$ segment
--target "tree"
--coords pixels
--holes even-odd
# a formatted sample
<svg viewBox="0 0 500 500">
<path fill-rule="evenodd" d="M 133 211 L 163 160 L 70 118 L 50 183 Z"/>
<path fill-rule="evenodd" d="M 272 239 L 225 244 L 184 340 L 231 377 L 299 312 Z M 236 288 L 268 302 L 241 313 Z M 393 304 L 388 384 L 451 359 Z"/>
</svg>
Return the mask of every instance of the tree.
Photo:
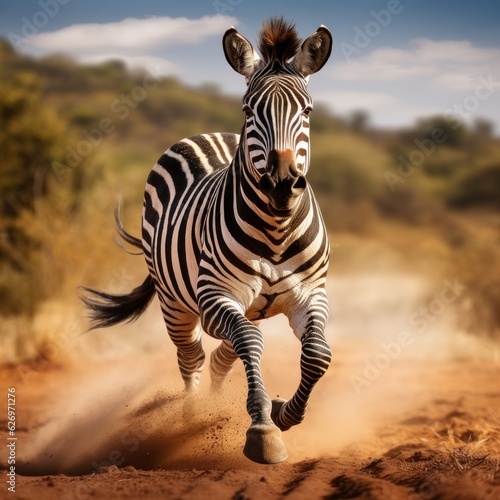
<svg viewBox="0 0 500 500">
<path fill-rule="evenodd" d="M 477 117 L 474 122 L 474 133 L 478 136 L 482 138 L 490 138 L 493 136 L 494 126 L 492 122 L 484 118 Z"/>
<path fill-rule="evenodd" d="M 357 132 L 362 132 L 366 131 L 369 121 L 369 115 L 366 111 L 362 110 L 354 110 L 349 117 L 349 125 L 351 129 Z"/>
<path fill-rule="evenodd" d="M 52 161 L 61 155 L 60 139 L 63 135 L 64 129 L 62 123 L 53 111 L 44 106 L 41 100 L 41 82 L 33 73 L 21 73 L 8 82 L 0 82 L 0 121 L 3 125 L 0 129 L 0 148 L 2 155 L 0 163 L 0 216 L 2 220 L 14 219 L 24 209 L 32 209 L 36 198 L 44 195 L 44 186 L 41 180 L 44 173 L 50 166 Z"/>
<path fill-rule="evenodd" d="M 465 145 L 468 133 L 467 128 L 464 123 L 450 120 L 446 117 L 442 116 L 436 116 L 419 120 L 414 128 L 407 134 L 409 139 L 411 138 L 412 142 L 416 139 L 423 141 L 426 140 L 436 142 L 436 137 L 439 137 L 439 143 L 443 143 L 450 147 L 459 148 Z"/>
</svg>

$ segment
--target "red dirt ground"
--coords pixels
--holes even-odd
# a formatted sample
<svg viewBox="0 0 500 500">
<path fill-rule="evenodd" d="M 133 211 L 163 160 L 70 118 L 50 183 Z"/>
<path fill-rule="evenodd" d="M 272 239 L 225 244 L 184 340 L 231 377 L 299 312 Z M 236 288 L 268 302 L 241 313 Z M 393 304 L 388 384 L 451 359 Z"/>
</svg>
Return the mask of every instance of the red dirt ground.
<svg viewBox="0 0 500 500">
<path fill-rule="evenodd" d="M 340 499 L 500 499 L 500 363 L 479 340 L 457 350 L 434 338 L 435 331 L 412 337 L 411 347 L 394 348 L 393 358 L 383 357 L 384 349 L 397 338 L 393 325 L 388 335 L 370 339 L 351 328 L 352 334 L 327 333 L 335 355 L 331 368 L 315 389 L 304 423 L 283 434 L 290 458 L 285 462 L 268 466 L 251 463 L 241 453 L 249 420 L 245 410 L 245 379 L 240 365 L 229 378 L 222 396 L 215 399 L 209 391 L 208 369 L 191 411 L 184 411 L 181 381 L 170 342 L 152 352 L 103 361 L 88 361 L 78 363 L 13 365 L 1 368 L 2 392 L 0 411 L 2 450 L 0 457 L 1 472 L 0 497 L 22 499 L 228 499 L 317 498 Z M 298 382 L 299 344 L 291 335 L 282 335 L 283 321 L 278 319 L 267 328 L 263 372 L 270 397 L 290 397 Z M 16 493 L 8 494 L 7 467 L 7 387 L 16 387 Z M 208 352 L 216 344 L 208 341 Z M 89 335 L 106 335 L 98 331 Z"/>
</svg>

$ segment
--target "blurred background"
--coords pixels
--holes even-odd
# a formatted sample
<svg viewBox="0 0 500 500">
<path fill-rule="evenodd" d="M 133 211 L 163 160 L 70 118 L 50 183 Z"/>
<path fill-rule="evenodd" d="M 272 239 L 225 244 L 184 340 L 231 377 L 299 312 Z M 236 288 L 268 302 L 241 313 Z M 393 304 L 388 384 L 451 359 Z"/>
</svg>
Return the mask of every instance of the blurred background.
<svg viewBox="0 0 500 500">
<path fill-rule="evenodd" d="M 142 281 L 147 269 L 141 257 L 131 257 L 114 244 L 113 209 L 118 197 L 123 200 L 124 223 L 129 232 L 139 235 L 143 190 L 149 170 L 163 151 L 183 137 L 204 132 L 239 131 L 242 125 L 241 98 L 245 89 L 244 80 L 225 63 L 220 40 L 226 28 L 233 25 L 254 44 L 262 19 L 279 14 L 294 22 L 303 39 L 323 23 L 331 29 L 336 43 L 328 66 L 311 78 L 310 91 L 316 103 L 312 121 L 312 158 L 309 179 L 320 203 L 332 242 L 331 270 L 334 325 L 342 331 L 342 318 L 373 314 L 364 306 L 383 307 L 374 297 L 389 298 L 387 314 L 402 317 L 392 335 L 402 327 L 417 328 L 452 310 L 456 329 L 483 339 L 500 339 L 500 259 L 498 251 L 500 220 L 500 42 L 498 38 L 499 5 L 444 1 L 308 2 L 306 7 L 282 1 L 225 0 L 181 2 L 51 1 L 2 2 L 0 32 L 0 361 L 55 360 L 76 354 L 116 352 L 116 345 L 106 344 L 110 336 L 79 336 L 88 326 L 78 296 L 79 284 L 124 294 Z M 418 289 L 418 300 L 406 304 L 406 288 Z"/>
</svg>

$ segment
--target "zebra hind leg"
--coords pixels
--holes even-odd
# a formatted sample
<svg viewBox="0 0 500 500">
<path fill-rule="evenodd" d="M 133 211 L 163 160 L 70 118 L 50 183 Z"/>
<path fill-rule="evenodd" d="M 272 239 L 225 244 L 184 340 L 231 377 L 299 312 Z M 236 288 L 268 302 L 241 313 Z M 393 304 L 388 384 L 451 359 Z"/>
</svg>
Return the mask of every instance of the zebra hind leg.
<svg viewBox="0 0 500 500">
<path fill-rule="evenodd" d="M 169 334 L 177 348 L 177 358 L 180 371 L 185 384 L 185 389 L 187 393 L 191 393 L 197 390 L 199 386 L 201 374 L 204 368 L 205 354 L 203 349 L 201 336 L 203 331 L 197 326 L 191 333 L 188 343 L 179 340 L 178 332 L 173 333 L 170 329 Z"/>
<path fill-rule="evenodd" d="M 231 371 L 234 364 L 238 357 L 233 348 L 231 342 L 227 340 L 223 340 L 219 346 L 212 352 L 210 363 L 211 387 L 212 392 L 217 393 L 220 391 L 223 382 L 226 377 Z"/>
<path fill-rule="evenodd" d="M 187 393 L 192 393 L 198 388 L 202 371 L 204 366 L 205 357 L 205 353 L 202 346 L 202 332 L 199 323 L 199 319 L 196 315 L 181 309 L 178 304 L 162 304 L 162 311 L 169 335 L 177 349 L 177 357 L 179 369 L 185 384 L 185 389 Z"/>
</svg>

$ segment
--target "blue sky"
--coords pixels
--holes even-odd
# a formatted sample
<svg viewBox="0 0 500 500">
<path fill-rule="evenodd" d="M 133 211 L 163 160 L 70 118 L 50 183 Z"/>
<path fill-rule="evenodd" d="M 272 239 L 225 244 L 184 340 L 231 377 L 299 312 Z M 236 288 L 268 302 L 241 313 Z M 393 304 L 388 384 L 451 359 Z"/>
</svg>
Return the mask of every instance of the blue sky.
<svg viewBox="0 0 500 500">
<path fill-rule="evenodd" d="M 172 2 L 164 0 L 121 1 L 115 0 L 0 0 L 0 36 L 10 39 L 19 51 L 38 56 L 53 52 L 65 52 L 82 62 L 94 62 L 112 57 L 122 59 L 131 66 L 142 65 L 166 74 L 172 74 L 195 86 L 207 81 L 216 83 L 226 92 L 241 96 L 245 87 L 244 80 L 227 65 L 221 49 L 221 36 L 231 23 L 252 42 L 263 20 L 270 15 L 283 15 L 295 23 L 300 34 L 304 39 L 321 24 L 328 26 L 333 33 L 335 45 L 331 59 L 321 72 L 311 77 L 310 90 L 316 101 L 324 102 L 336 112 L 345 115 L 357 109 L 367 109 L 374 124 L 391 127 L 411 124 L 420 116 L 441 114 L 469 122 L 479 115 L 496 123 L 496 132 L 500 132 L 500 2 L 405 0 L 313 0 L 296 2 L 283 0 L 189 0 Z"/>
</svg>

